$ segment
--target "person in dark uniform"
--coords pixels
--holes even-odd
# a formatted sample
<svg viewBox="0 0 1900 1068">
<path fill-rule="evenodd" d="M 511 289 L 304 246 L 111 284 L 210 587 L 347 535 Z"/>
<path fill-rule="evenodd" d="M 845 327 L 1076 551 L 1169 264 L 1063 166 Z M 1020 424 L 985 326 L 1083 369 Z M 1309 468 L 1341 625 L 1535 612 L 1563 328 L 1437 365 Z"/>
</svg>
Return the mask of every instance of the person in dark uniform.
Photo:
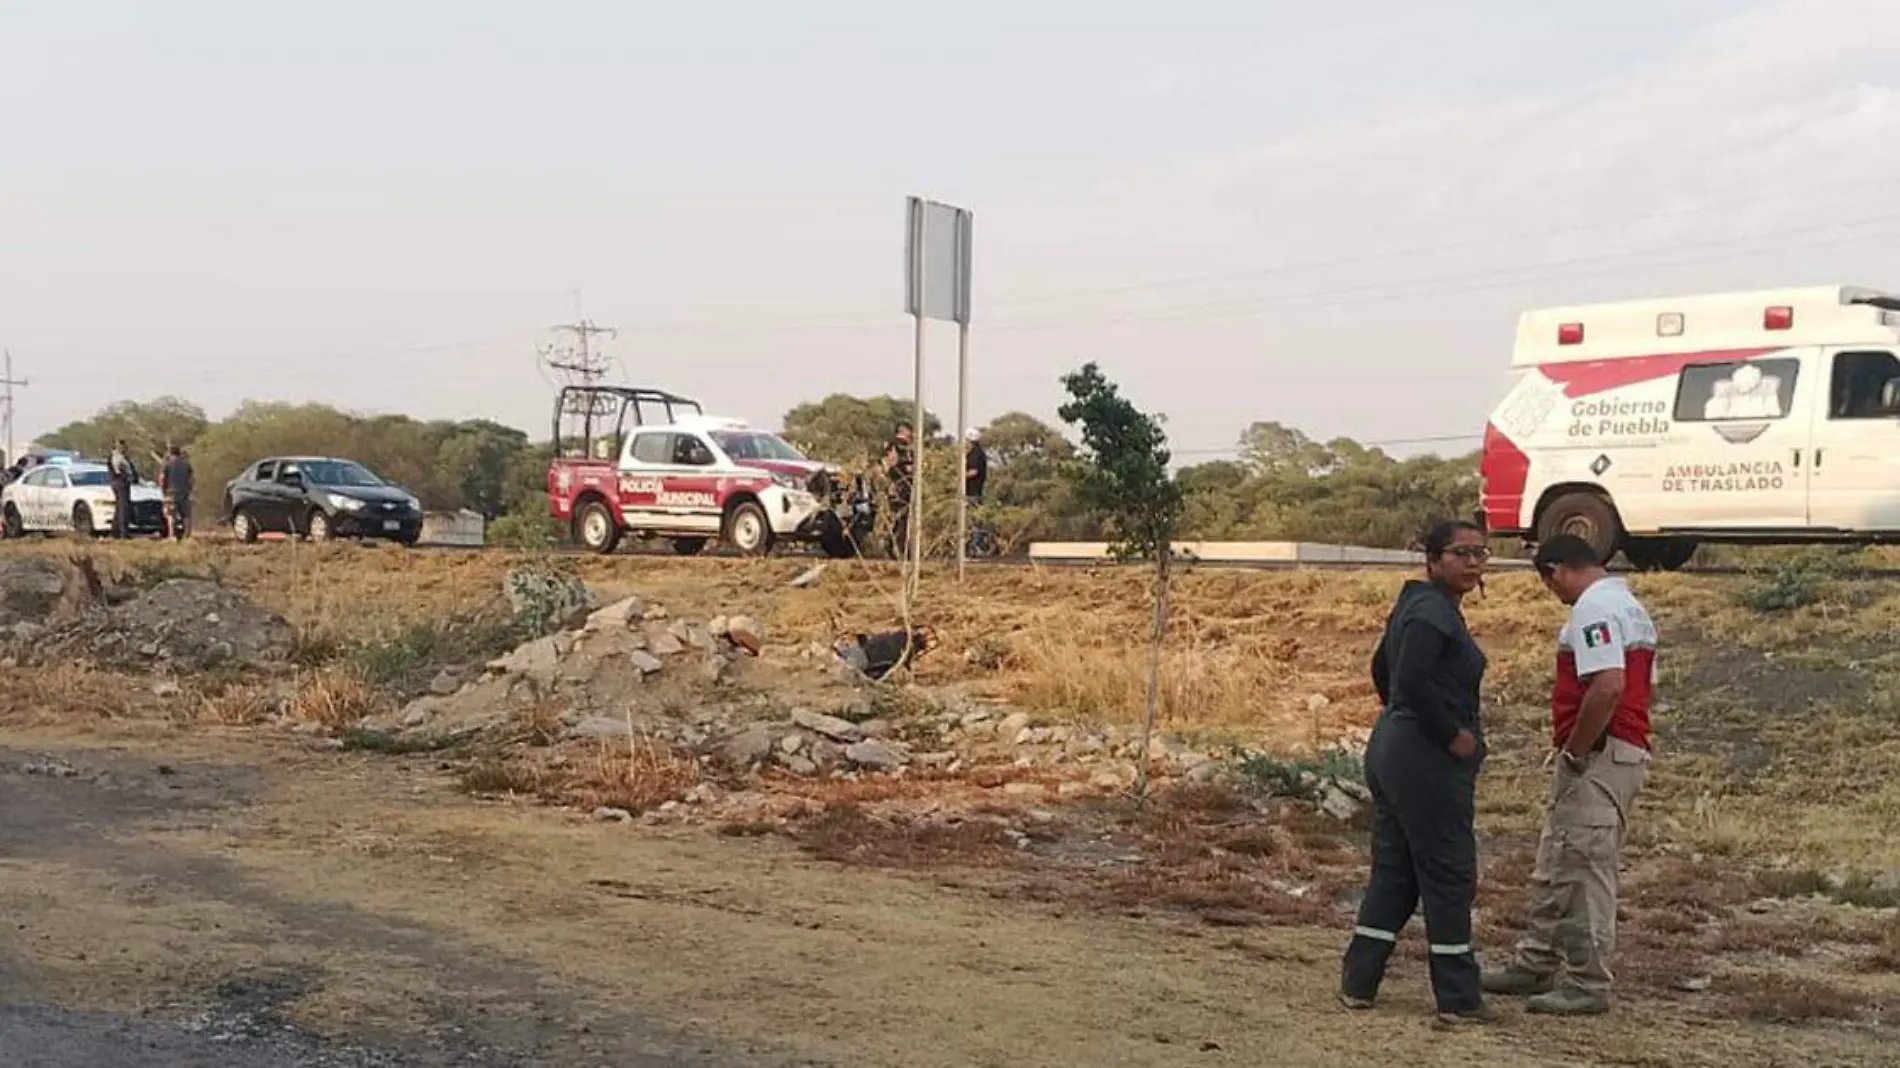
<svg viewBox="0 0 1900 1068">
<path fill-rule="evenodd" d="M 965 467 L 964 492 L 971 506 L 981 505 L 984 495 L 989 472 L 989 460 L 982 439 L 981 428 L 971 427 L 966 431 L 967 457 Z"/>
<path fill-rule="evenodd" d="M 161 487 L 164 492 L 169 509 L 171 534 L 175 540 L 182 541 L 189 537 L 191 522 L 191 502 L 194 486 L 194 473 L 188 458 L 182 448 L 174 444 L 169 447 L 167 457 L 161 471 Z"/>
<path fill-rule="evenodd" d="M 139 480 L 124 439 L 115 441 L 108 463 L 108 479 L 114 498 L 113 536 L 120 540 L 128 538 L 132 507 L 132 488 Z"/>
<path fill-rule="evenodd" d="M 911 426 L 907 423 L 900 423 L 884 457 L 884 472 L 888 483 L 887 496 L 890 509 L 893 555 L 901 557 L 907 554 L 911 503 L 915 468 L 915 458 Z"/>
<path fill-rule="evenodd" d="M 1372 661 L 1372 677 L 1384 708 L 1367 746 L 1365 768 L 1374 804 L 1371 877 L 1343 963 L 1340 999 L 1348 1008 L 1367 1009 L 1373 1005 L 1398 936 L 1414 912 L 1422 906 L 1429 949 L 1429 972 L 1441 1024 L 1487 1022 L 1491 1017 L 1482 997 L 1480 970 L 1473 948 L 1471 912 L 1476 890 L 1475 784 L 1485 753 L 1478 700 L 1487 660 L 1467 629 L 1461 610 L 1462 597 L 1481 586 L 1488 552 L 1482 530 L 1468 521 L 1447 521 L 1425 535 L 1426 579 L 1407 581 L 1394 604 Z"/>
</svg>

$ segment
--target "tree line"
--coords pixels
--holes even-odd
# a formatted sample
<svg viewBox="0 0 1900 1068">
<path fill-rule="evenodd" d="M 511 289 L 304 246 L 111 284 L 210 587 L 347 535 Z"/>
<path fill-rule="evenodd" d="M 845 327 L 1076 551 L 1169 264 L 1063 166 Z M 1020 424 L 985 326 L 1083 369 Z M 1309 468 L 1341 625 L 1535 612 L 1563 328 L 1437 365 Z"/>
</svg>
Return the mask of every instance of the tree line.
<svg viewBox="0 0 1900 1068">
<path fill-rule="evenodd" d="M 517 429 L 485 420 L 427 421 L 400 415 L 362 415 L 319 404 L 248 402 L 220 420 L 180 397 L 120 402 L 40 437 L 38 445 L 103 457 L 120 438 L 150 472 L 169 443 L 188 449 L 197 475 L 198 507 L 215 509 L 224 484 L 258 457 L 287 454 L 330 455 L 352 458 L 416 493 L 431 510 L 467 509 L 520 528 L 545 523 L 548 446 Z M 1182 499 L 1176 533 L 1180 539 L 1305 540 L 1404 548 L 1432 520 L 1477 509 L 1477 455 L 1397 457 L 1344 437 L 1322 442 L 1279 422 L 1258 422 L 1239 434 L 1233 457 L 1177 467 L 1172 477 Z M 1086 495 L 1087 478 L 1076 445 L 1056 426 L 1027 412 L 1009 412 L 983 429 L 991 475 L 979 518 L 1007 552 L 1039 539 L 1100 540 L 1111 526 Z M 912 402 L 897 397 L 836 395 L 798 405 L 784 415 L 781 434 L 808 455 L 872 473 L 898 423 L 912 421 Z M 933 412 L 923 425 L 926 525 L 951 538 L 957 489 L 956 444 Z"/>
</svg>

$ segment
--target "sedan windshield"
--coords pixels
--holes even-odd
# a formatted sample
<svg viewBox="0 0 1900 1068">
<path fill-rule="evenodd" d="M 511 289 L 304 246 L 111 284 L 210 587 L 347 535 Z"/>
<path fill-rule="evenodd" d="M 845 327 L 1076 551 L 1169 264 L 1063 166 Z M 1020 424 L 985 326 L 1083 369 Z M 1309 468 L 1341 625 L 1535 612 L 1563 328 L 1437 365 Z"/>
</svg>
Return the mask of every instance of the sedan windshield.
<svg viewBox="0 0 1900 1068">
<path fill-rule="evenodd" d="M 711 435 L 717 444 L 734 460 L 768 460 L 802 462 L 807 460 L 799 451 L 776 435 L 757 431 L 715 431 Z"/>
<path fill-rule="evenodd" d="M 108 473 L 104 471 L 82 470 L 75 471 L 69 470 L 68 474 L 72 485 L 85 487 L 110 485 L 110 481 Z"/>
<path fill-rule="evenodd" d="M 299 464 L 307 482 L 315 485 L 335 487 L 374 487 L 384 485 L 383 481 L 358 464 L 345 461 L 318 461 Z"/>
</svg>

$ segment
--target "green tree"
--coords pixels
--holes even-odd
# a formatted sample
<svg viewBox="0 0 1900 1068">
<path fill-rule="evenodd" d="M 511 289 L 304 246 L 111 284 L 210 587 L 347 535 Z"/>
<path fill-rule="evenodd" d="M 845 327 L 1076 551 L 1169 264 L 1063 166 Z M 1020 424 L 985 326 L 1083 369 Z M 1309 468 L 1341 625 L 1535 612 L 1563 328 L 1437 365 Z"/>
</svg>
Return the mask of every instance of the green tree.
<svg viewBox="0 0 1900 1068">
<path fill-rule="evenodd" d="M 72 450 L 89 457 L 103 457 L 109 454 L 115 441 L 124 439 L 132 451 L 135 462 L 144 463 L 148 458 L 161 456 L 168 445 L 190 446 L 204 433 L 210 424 L 205 412 L 196 405 L 177 397 L 165 396 L 148 401 L 121 401 L 102 409 L 90 418 L 69 423 L 41 437 L 38 443 L 47 447 Z"/>
<path fill-rule="evenodd" d="M 1080 427 L 1083 449 L 1081 462 L 1070 465 L 1077 501 L 1100 515 L 1113 540 L 1115 553 L 1125 558 L 1151 556 L 1156 560 L 1154 621 L 1151 636 L 1149 673 L 1136 792 L 1145 796 L 1148 781 L 1150 744 L 1158 708 L 1162 643 L 1167 629 L 1172 570 L 1172 545 L 1182 509 L 1182 490 L 1169 475 L 1170 454 L 1159 418 L 1140 412 L 1094 364 L 1090 363 L 1061 379 L 1071 399 L 1058 410 L 1063 421 Z"/>
<path fill-rule="evenodd" d="M 914 421 L 914 401 L 890 396 L 859 397 L 846 394 L 834 394 L 819 401 L 798 405 L 784 415 L 782 436 L 809 455 L 857 470 L 868 470 L 877 463 L 898 426 Z M 935 438 L 941 434 L 941 424 L 935 415 L 927 411 L 921 436 Z"/>
</svg>

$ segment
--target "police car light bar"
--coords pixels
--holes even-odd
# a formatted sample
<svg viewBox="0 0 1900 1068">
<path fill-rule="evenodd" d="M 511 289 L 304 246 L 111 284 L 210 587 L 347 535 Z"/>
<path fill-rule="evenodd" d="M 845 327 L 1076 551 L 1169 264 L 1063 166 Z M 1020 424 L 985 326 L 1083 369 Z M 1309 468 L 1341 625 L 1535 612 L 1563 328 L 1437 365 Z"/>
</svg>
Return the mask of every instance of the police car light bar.
<svg viewBox="0 0 1900 1068">
<path fill-rule="evenodd" d="M 1584 325 L 1580 323 L 1566 323 L 1560 325 L 1558 333 L 1558 345 L 1572 345 L 1581 344 L 1584 339 Z"/>
<path fill-rule="evenodd" d="M 1764 330 L 1790 330 L 1794 323 L 1794 309 L 1790 306 L 1769 306 L 1764 313 Z"/>
</svg>

